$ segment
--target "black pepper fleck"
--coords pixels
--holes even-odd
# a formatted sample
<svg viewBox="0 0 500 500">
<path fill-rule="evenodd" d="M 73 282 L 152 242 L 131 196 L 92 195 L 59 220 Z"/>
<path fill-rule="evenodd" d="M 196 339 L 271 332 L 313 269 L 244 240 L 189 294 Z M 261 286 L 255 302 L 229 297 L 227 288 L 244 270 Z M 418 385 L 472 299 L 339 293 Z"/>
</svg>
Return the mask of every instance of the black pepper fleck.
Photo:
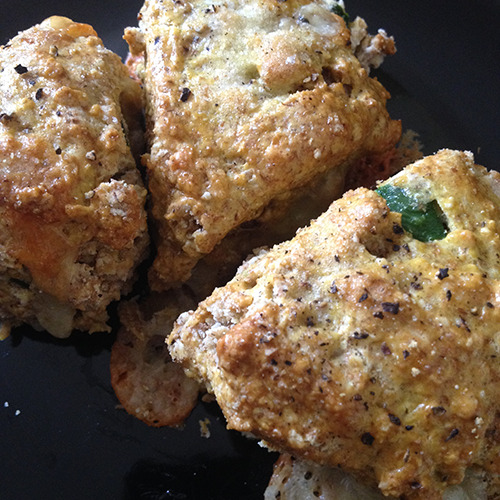
<svg viewBox="0 0 500 500">
<path fill-rule="evenodd" d="M 337 263 L 341 262 L 340 261 L 340 259 L 338 255 L 335 255 L 334 258 Z"/>
<path fill-rule="evenodd" d="M 388 345 L 384 342 L 383 342 L 381 346 L 381 350 L 384 355 L 388 355 L 392 354 L 392 352 Z"/>
<path fill-rule="evenodd" d="M 449 276 L 448 272 L 448 268 L 440 268 L 439 271 L 436 276 L 438 277 L 438 279 L 442 280 L 448 277 Z"/>
<path fill-rule="evenodd" d="M 382 308 L 384 312 L 387 312 L 395 315 L 398 314 L 399 310 L 399 303 L 385 302 L 382 303 Z"/>
<path fill-rule="evenodd" d="M 358 300 L 359 304 L 360 303 L 364 301 L 367 300 L 368 296 L 368 293 L 366 292 L 364 292 L 360 297 Z"/>
<path fill-rule="evenodd" d="M 405 429 L 408 431 L 412 430 L 414 427 L 413 425 L 408 425 L 404 427 L 406 428 Z"/>
<path fill-rule="evenodd" d="M 450 432 L 449 436 L 445 439 L 445 442 L 447 442 L 452 439 L 456 437 L 459 433 L 459 429 L 455 428 Z"/>
<path fill-rule="evenodd" d="M 406 359 L 407 359 L 407 358 L 410 354 L 411 353 L 407 350 L 403 350 L 403 358 Z"/>
<path fill-rule="evenodd" d="M 36 92 L 35 94 L 35 98 L 36 100 L 40 100 L 43 96 L 44 93 L 43 88 L 39 88 Z"/>
<path fill-rule="evenodd" d="M 393 414 L 390 413 L 388 414 L 390 422 L 398 426 L 402 425 L 401 424 L 401 422 L 400 418 Z"/>
<path fill-rule="evenodd" d="M 373 313 L 373 315 L 374 317 L 379 319 L 383 319 L 384 317 L 383 313 L 380 311 Z"/>
<path fill-rule="evenodd" d="M 396 234 L 403 234 L 404 232 L 403 228 L 399 224 L 395 223 L 393 225 L 393 232 Z"/>
<path fill-rule="evenodd" d="M 373 443 L 375 439 L 369 432 L 365 432 L 361 437 L 361 442 L 366 445 L 370 447 Z"/>
<path fill-rule="evenodd" d="M 437 407 L 432 407 L 432 410 L 433 414 L 438 416 L 442 415 L 446 413 L 446 409 L 444 407 L 440 406 L 435 406 Z"/>
<path fill-rule="evenodd" d="M 489 308 L 494 308 L 494 305 L 490 302 L 486 302 L 486 306 Z"/>
<path fill-rule="evenodd" d="M 365 332 L 359 332 L 355 331 L 352 336 L 352 338 L 357 339 L 355 340 L 360 340 L 368 338 L 369 334 Z"/>
<path fill-rule="evenodd" d="M 14 68 L 17 73 L 21 75 L 26 73 L 28 72 L 28 68 L 20 64 L 19 64 Z"/>
<path fill-rule="evenodd" d="M 183 87 L 181 92 L 180 101 L 185 102 L 188 100 L 191 95 L 191 92 L 189 88 L 185 87 Z"/>
</svg>

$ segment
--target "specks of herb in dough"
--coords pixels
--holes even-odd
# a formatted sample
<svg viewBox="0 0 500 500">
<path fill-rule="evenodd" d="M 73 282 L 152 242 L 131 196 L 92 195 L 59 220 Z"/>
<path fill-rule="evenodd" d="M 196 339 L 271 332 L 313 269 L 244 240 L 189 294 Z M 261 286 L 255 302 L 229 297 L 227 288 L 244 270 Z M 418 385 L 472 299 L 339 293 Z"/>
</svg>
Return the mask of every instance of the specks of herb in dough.
<svg viewBox="0 0 500 500">
<path fill-rule="evenodd" d="M 447 301 L 450 301 L 452 297 L 452 292 L 449 290 L 447 290 L 446 293 L 446 297 Z"/>
<path fill-rule="evenodd" d="M 384 317 L 383 312 L 379 311 L 378 311 L 374 313 L 373 312 L 373 316 L 378 319 L 383 319 Z"/>
<path fill-rule="evenodd" d="M 400 249 L 401 248 L 400 245 L 396 244 L 394 244 L 393 247 L 392 246 L 394 252 L 398 252 Z"/>
<path fill-rule="evenodd" d="M 361 441 L 364 445 L 371 446 L 375 440 L 374 436 L 368 432 L 364 432 L 361 437 Z"/>
<path fill-rule="evenodd" d="M 334 255 L 334 258 L 337 263 L 341 262 L 340 261 L 340 257 L 338 255 Z"/>
<path fill-rule="evenodd" d="M 407 350 L 403 350 L 403 359 L 407 359 L 408 357 L 409 355 L 410 357 L 410 352 Z"/>
<path fill-rule="evenodd" d="M 436 275 L 438 279 L 442 280 L 448 277 L 449 276 L 448 272 L 448 268 L 440 268 L 437 274 Z"/>
<path fill-rule="evenodd" d="M 189 99 L 192 93 L 190 89 L 186 87 L 183 87 L 181 91 L 180 101 L 185 102 Z"/>
<path fill-rule="evenodd" d="M 14 68 L 16 72 L 20 75 L 24 74 L 28 72 L 28 68 L 20 64 L 19 64 Z"/>
<path fill-rule="evenodd" d="M 36 100 L 40 100 L 44 95 L 44 90 L 41 86 L 40 88 L 38 88 L 35 94 L 35 98 Z"/>
<path fill-rule="evenodd" d="M 450 433 L 446 439 L 445 438 L 445 442 L 447 442 L 456 437 L 459 433 L 459 429 L 455 428 L 453 429 L 452 429 Z"/>
<path fill-rule="evenodd" d="M 486 306 L 489 308 L 494 308 L 495 306 L 490 302 L 486 302 Z"/>
<path fill-rule="evenodd" d="M 406 425 L 405 428 L 408 432 L 409 431 L 413 429 L 415 427 L 412 425 Z"/>
<path fill-rule="evenodd" d="M 382 302 L 382 307 L 383 311 L 394 315 L 398 314 L 399 310 L 399 304 L 398 302 L 392 303 L 394 302 Z"/>
<path fill-rule="evenodd" d="M 338 292 L 338 288 L 336 284 L 334 283 L 336 282 L 332 282 L 332 283 L 329 289 L 330 293 L 334 294 Z"/>
<path fill-rule="evenodd" d="M 60 147 L 57 147 L 55 150 L 56 155 L 61 155 L 62 151 Z"/>
<path fill-rule="evenodd" d="M 412 490 L 417 490 L 422 488 L 421 483 L 418 482 L 418 481 L 414 481 L 410 483 L 410 486 Z"/>
<path fill-rule="evenodd" d="M 278 363 L 273 357 L 270 361 L 270 362 L 272 366 L 276 366 Z"/>
<path fill-rule="evenodd" d="M 359 304 L 360 303 L 364 301 L 367 300 L 368 296 L 368 292 L 366 290 L 360 297 L 358 300 Z"/>
<path fill-rule="evenodd" d="M 154 44 L 157 45 L 160 41 L 160 37 L 158 36 L 156 36 L 154 40 Z"/>
<path fill-rule="evenodd" d="M 309 327 L 311 327 L 315 325 L 313 318 L 309 316 L 309 317 L 306 318 L 306 325 Z"/>
<path fill-rule="evenodd" d="M 391 413 L 388 414 L 389 419 L 394 425 L 399 426 L 401 425 L 401 421 L 400 418 L 395 415 Z"/>
</svg>

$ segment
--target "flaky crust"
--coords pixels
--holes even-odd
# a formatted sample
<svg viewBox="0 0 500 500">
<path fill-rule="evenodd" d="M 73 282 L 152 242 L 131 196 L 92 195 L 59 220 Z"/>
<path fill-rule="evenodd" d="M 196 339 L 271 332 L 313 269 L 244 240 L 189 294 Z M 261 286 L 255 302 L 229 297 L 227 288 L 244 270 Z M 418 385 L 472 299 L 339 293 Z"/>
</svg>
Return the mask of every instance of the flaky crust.
<svg viewBox="0 0 500 500">
<path fill-rule="evenodd" d="M 436 199 L 450 228 L 445 239 L 423 243 L 401 229 L 401 215 L 389 210 L 383 197 L 367 189 L 352 190 L 294 238 L 246 262 L 229 284 L 215 291 L 196 311 L 181 315 L 169 339 L 171 355 L 215 395 L 231 428 L 257 435 L 271 447 L 324 464 L 339 466 L 378 486 L 384 494 L 425 499 L 440 498 L 446 485 L 460 483 L 467 468 L 477 465 L 487 472 L 496 488 L 500 471 L 498 329 L 500 322 L 500 233 L 500 175 L 473 164 L 472 154 L 445 150 L 412 164 L 389 181 L 418 193 L 423 203 Z"/>
<path fill-rule="evenodd" d="M 138 84 L 132 81 L 118 56 L 105 49 L 92 27 L 60 17 L 53 17 L 19 34 L 0 52 L 0 319 L 11 324 L 26 322 L 60 337 L 66 336 L 75 328 L 91 331 L 108 330 L 106 307 L 128 289 L 135 267 L 144 257 L 148 241 L 144 204 L 146 193 L 128 142 L 141 111 L 142 99 Z"/>
<path fill-rule="evenodd" d="M 346 169 L 339 167 L 361 156 L 382 153 L 393 147 L 400 135 L 400 124 L 390 119 L 385 108 L 388 92 L 375 80 L 370 78 L 349 48 L 350 34 L 342 19 L 331 12 L 329 1 L 266 1 L 213 3 L 202 1 L 187 2 L 147 0 L 140 14 L 139 29 L 127 29 L 126 38 L 130 45 L 130 67 L 143 80 L 147 99 L 147 119 L 150 154 L 145 157 L 152 201 L 152 213 L 157 232 L 158 252 L 151 276 L 152 287 L 160 289 L 186 280 L 197 261 L 212 250 L 231 230 L 247 221 L 256 219 L 273 200 L 282 203 L 321 173 L 337 168 L 342 178 Z"/>
</svg>

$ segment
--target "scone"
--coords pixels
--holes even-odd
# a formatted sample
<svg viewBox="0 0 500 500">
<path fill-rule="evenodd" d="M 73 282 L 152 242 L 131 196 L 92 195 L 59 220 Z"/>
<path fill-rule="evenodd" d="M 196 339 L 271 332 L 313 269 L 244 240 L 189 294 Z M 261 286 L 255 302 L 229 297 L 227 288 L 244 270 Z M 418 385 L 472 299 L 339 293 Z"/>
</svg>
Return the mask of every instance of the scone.
<svg viewBox="0 0 500 500">
<path fill-rule="evenodd" d="M 144 257 L 148 246 L 145 204 L 146 192 L 129 144 L 134 144 L 140 136 L 142 97 L 139 85 L 131 79 L 119 57 L 104 48 L 92 27 L 60 17 L 52 17 L 18 35 L 0 50 L 0 318 L 5 333 L 11 326 L 25 322 L 59 337 L 67 337 L 74 328 L 91 332 L 108 330 L 106 307 L 129 289 L 135 268 Z"/>
<path fill-rule="evenodd" d="M 232 281 L 217 290 L 194 310 L 180 316 L 169 339 L 171 356 L 215 396 L 231 428 L 255 435 L 270 447 L 323 465 L 338 466 L 388 495 L 422 499 L 440 499 L 446 486 L 461 483 L 468 468 L 478 467 L 486 473 L 496 495 L 500 470 L 499 408 L 500 240 L 500 174 L 475 165 L 471 153 L 443 150 L 412 164 L 373 191 L 362 188 L 349 192 L 291 240 L 258 255 L 244 263 Z"/>
<path fill-rule="evenodd" d="M 125 37 L 130 46 L 132 72 L 142 80 L 145 89 L 147 133 L 150 151 L 143 159 L 147 169 L 157 255 L 150 274 L 150 285 L 158 291 L 186 281 L 197 262 L 212 251 L 232 230 L 257 219 L 279 219 L 291 202 L 318 182 L 319 177 L 332 172 L 338 177 L 329 202 L 341 193 L 342 182 L 351 164 L 360 158 L 384 155 L 393 148 L 400 136 L 400 123 L 390 118 L 385 106 L 389 94 L 377 80 L 371 78 L 351 49 L 351 35 L 342 18 L 334 13 L 338 2 L 324 0 L 227 2 L 219 3 L 200 1 L 189 2 L 146 0 L 139 17 L 139 29 L 127 29 Z M 386 51 L 395 49 L 387 38 Z"/>
</svg>

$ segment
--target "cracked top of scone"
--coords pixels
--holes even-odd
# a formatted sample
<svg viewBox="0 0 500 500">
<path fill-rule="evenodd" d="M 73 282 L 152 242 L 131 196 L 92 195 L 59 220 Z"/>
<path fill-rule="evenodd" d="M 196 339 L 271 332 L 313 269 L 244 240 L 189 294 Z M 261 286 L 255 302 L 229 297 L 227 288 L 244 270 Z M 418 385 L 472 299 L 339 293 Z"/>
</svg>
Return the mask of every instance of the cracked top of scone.
<svg viewBox="0 0 500 500">
<path fill-rule="evenodd" d="M 212 250 L 230 231 L 245 222 L 258 218 L 269 205 L 286 203 L 296 192 L 330 169 L 338 169 L 339 176 L 345 176 L 345 165 L 359 157 L 381 154 L 392 148 L 400 137 L 400 123 L 389 118 L 385 105 L 388 94 L 379 82 L 369 77 L 350 47 L 350 33 L 342 18 L 331 12 L 335 3 L 326 1 L 270 1 L 192 2 L 147 0 L 140 14 L 139 28 L 126 30 L 134 73 L 142 79 L 147 98 L 147 134 L 151 151 L 143 159 L 147 167 L 158 253 L 150 276 L 152 286 L 159 290 L 186 280 L 197 261 Z"/>
<path fill-rule="evenodd" d="M 373 191 L 362 188 L 349 192 L 294 238 L 243 263 L 233 280 L 213 293 L 194 310 L 180 316 L 169 339 L 172 357 L 215 395 L 231 428 L 254 434 L 274 449 L 349 471 L 380 488 L 385 495 L 424 499 L 439 498 L 447 485 L 461 483 L 466 468 L 479 466 L 498 482 L 500 470 L 499 408 L 500 240 L 500 175 L 474 164 L 472 154 L 446 150 L 412 164 Z M 406 206 L 394 209 L 395 199 Z M 425 231 L 419 232 L 423 218 Z"/>
<path fill-rule="evenodd" d="M 60 337 L 67 336 L 73 328 L 91 331 L 108 330 L 106 307 L 128 289 L 135 267 L 144 257 L 148 242 L 144 205 L 146 193 L 129 144 L 140 121 L 142 98 L 140 87 L 130 77 L 119 57 L 106 49 L 91 27 L 60 17 L 53 17 L 21 33 L 0 49 L 0 316 L 5 325 L 26 322 Z"/>
</svg>

